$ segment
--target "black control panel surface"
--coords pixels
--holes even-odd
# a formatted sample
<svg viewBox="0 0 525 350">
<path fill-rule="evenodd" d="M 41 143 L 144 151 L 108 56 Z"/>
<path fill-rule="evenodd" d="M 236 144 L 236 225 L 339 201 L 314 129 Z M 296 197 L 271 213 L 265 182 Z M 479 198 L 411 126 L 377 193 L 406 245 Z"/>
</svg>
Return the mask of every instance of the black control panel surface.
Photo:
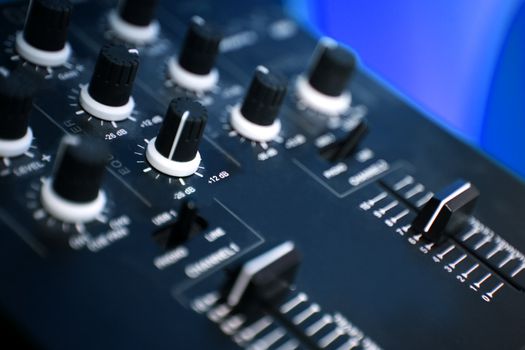
<svg viewBox="0 0 525 350">
<path fill-rule="evenodd" d="M 525 184 L 437 125 L 359 68 L 359 60 L 346 48 L 329 39 L 317 40 L 286 15 L 277 1 L 123 1 L 119 8 L 114 1 L 34 1 L 29 11 L 27 2 L 4 5 L 0 10 L 0 311 L 7 324 L 0 333 L 43 349 L 334 349 L 525 349 Z"/>
</svg>

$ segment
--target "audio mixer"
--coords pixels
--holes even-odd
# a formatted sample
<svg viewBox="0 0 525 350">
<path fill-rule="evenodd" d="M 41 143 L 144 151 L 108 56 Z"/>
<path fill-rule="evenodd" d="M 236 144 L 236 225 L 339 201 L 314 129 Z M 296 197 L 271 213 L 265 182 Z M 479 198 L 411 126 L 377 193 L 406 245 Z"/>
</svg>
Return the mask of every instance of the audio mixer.
<svg viewBox="0 0 525 350">
<path fill-rule="evenodd" d="M 329 38 L 315 38 L 287 16 L 278 0 L 105 1 L 34 0 L 1 6 L 0 101 L 0 299 L 2 346 L 15 341 L 15 348 L 74 349 L 329 349 L 525 349 L 525 184 L 476 150 L 442 129 L 367 72 L 351 50 Z"/>
</svg>

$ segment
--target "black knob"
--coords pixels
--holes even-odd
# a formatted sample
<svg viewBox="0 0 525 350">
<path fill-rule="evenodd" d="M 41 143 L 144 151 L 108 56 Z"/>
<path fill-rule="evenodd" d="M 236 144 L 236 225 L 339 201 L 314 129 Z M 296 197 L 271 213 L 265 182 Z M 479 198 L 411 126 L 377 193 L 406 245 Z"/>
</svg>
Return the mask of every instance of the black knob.
<svg viewBox="0 0 525 350">
<path fill-rule="evenodd" d="M 32 108 L 32 101 L 35 91 L 34 82 L 25 74 L 18 71 L 14 71 L 6 78 L 0 78 L 0 118 L 2 127 L 0 129 L 0 139 L 5 140 L 18 140 L 25 136 L 28 130 L 29 118 L 30 112 Z"/>
<path fill-rule="evenodd" d="M 107 147 L 103 142 L 93 138 L 74 136 L 67 136 L 63 139 L 59 149 L 56 161 L 54 173 L 52 179 L 52 187 L 55 193 L 62 198 L 77 203 L 86 203 L 94 201 L 98 196 L 109 155 Z"/>
<path fill-rule="evenodd" d="M 367 122 L 365 120 L 361 120 L 348 132 L 346 136 L 339 140 L 321 149 L 321 155 L 330 161 L 334 162 L 343 160 L 352 155 L 357 149 L 360 143 L 367 134 L 369 129 Z"/>
<path fill-rule="evenodd" d="M 201 17 L 193 17 L 188 28 L 179 56 L 179 65 L 189 72 L 199 75 L 206 75 L 213 69 L 219 50 L 219 45 L 222 38 L 221 32 L 214 26 L 206 22 Z"/>
<path fill-rule="evenodd" d="M 356 63 L 354 55 L 344 48 L 331 41 L 322 41 L 318 47 L 318 51 L 308 73 L 308 80 L 310 85 L 316 90 L 326 95 L 335 97 L 341 95 L 345 89 L 350 78 L 355 69 Z"/>
<path fill-rule="evenodd" d="M 139 61 L 138 52 L 133 49 L 129 49 L 122 45 L 105 44 L 100 51 L 92 77 L 88 89 L 89 95 L 98 102 L 104 105 L 116 107 L 125 105 L 128 101 L 131 95 L 134 81 L 139 65 Z"/>
<path fill-rule="evenodd" d="M 165 158 L 178 162 L 187 162 L 192 160 L 196 157 L 200 143 L 207 120 L 207 112 L 206 108 L 196 101 L 190 98 L 183 97 L 172 100 L 168 108 L 161 128 L 155 142 L 155 147 L 160 154 Z"/>
<path fill-rule="evenodd" d="M 120 2 L 118 11 L 119 15 L 124 21 L 128 23 L 136 26 L 140 26 L 144 27 L 149 25 L 153 21 L 155 17 L 155 11 L 159 0 L 125 0 Z"/>
<path fill-rule="evenodd" d="M 23 36 L 27 43 L 38 49 L 46 51 L 59 51 L 63 49 L 67 40 L 67 32 L 73 7 L 72 3 L 67 0 L 31 0 L 23 32 Z"/>
<path fill-rule="evenodd" d="M 271 125 L 276 119 L 285 96 L 287 88 L 287 83 L 284 77 L 269 70 L 265 67 L 259 66 L 256 70 L 245 98 L 241 107 L 241 113 L 244 118 L 255 124 L 265 126 Z"/>
<path fill-rule="evenodd" d="M 411 229 L 416 233 L 421 234 L 430 241 L 439 242 L 446 235 L 454 236 L 465 227 L 475 207 L 476 202 L 479 196 L 479 192 L 477 188 L 469 182 L 462 180 L 458 180 L 446 188 L 435 194 L 425 205 L 414 220 Z"/>
</svg>

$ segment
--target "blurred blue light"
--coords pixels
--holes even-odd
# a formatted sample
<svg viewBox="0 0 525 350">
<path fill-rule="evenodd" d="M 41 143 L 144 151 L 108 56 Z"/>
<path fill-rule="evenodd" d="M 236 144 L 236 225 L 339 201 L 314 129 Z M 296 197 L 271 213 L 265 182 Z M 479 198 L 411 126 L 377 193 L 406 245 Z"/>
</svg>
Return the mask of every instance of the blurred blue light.
<svg viewBox="0 0 525 350">
<path fill-rule="evenodd" d="M 366 66 L 379 75 L 431 114 L 439 116 L 448 126 L 473 144 L 480 146 L 512 169 L 525 175 L 525 140 L 519 133 L 525 133 L 524 94 L 524 78 L 525 12 L 521 10 L 524 0 L 470 0 L 466 1 L 448 0 L 433 1 L 407 0 L 390 1 L 384 0 L 359 1 L 355 0 L 288 0 L 288 7 L 292 14 L 318 34 L 332 37 L 352 47 L 360 56 Z"/>
</svg>

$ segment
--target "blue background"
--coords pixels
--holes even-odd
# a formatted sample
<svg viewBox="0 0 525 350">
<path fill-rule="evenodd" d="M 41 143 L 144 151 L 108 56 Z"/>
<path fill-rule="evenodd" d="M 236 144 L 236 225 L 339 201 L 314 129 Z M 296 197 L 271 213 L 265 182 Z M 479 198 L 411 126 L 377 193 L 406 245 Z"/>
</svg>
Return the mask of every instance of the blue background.
<svg viewBox="0 0 525 350">
<path fill-rule="evenodd" d="M 525 0 L 446 0 L 432 1 L 410 0 L 287 0 L 288 11 L 317 34 L 330 36 L 348 45 L 358 53 L 364 65 L 434 118 L 472 144 L 481 148 L 512 171 L 525 178 Z"/>
</svg>

